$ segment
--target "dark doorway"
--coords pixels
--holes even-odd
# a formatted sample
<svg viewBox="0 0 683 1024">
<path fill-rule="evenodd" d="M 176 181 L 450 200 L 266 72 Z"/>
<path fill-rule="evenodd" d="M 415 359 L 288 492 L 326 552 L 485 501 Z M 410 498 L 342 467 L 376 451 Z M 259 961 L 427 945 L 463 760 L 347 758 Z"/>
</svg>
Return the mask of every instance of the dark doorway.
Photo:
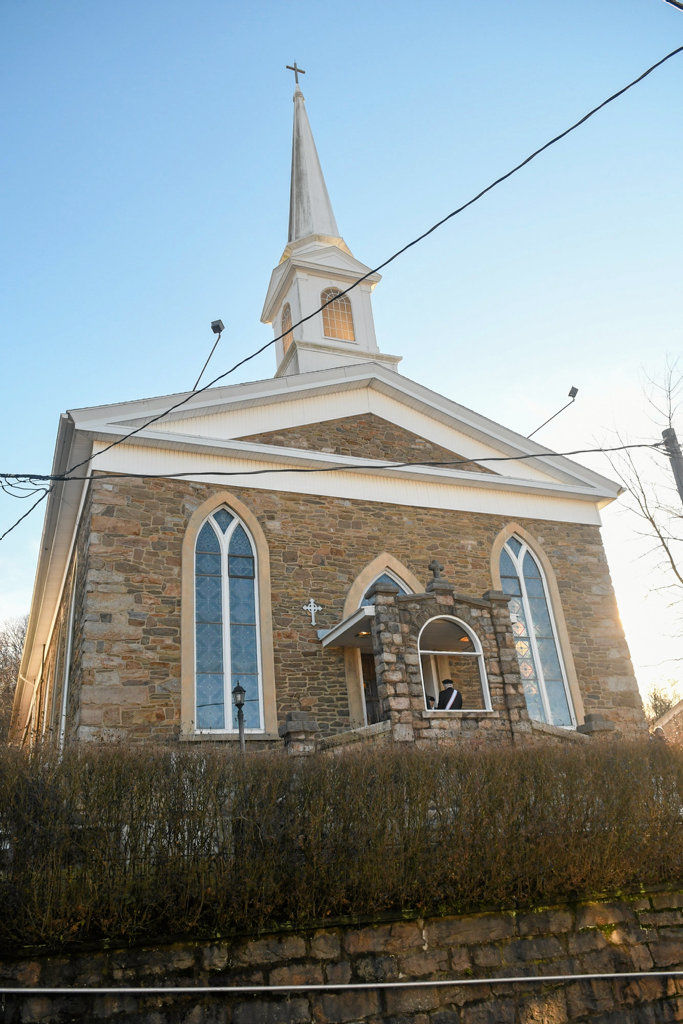
<svg viewBox="0 0 683 1024">
<path fill-rule="evenodd" d="M 361 652 L 361 665 L 363 682 L 367 724 L 370 725 L 378 722 L 382 719 L 380 708 L 380 704 L 378 696 L 374 657 L 372 653 Z"/>
</svg>

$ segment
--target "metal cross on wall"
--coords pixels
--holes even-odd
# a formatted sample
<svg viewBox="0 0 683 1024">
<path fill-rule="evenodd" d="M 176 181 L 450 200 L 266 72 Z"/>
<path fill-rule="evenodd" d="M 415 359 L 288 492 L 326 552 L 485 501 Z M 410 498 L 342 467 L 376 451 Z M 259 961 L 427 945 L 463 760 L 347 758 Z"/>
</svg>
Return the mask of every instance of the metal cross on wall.
<svg viewBox="0 0 683 1024">
<path fill-rule="evenodd" d="M 286 69 L 294 71 L 295 77 L 295 82 L 298 86 L 299 78 L 299 74 L 306 74 L 305 70 L 298 67 L 296 61 L 294 61 L 292 66 L 288 65 L 287 64 Z"/>
<path fill-rule="evenodd" d="M 322 611 L 322 606 L 318 605 L 311 597 L 308 604 L 303 606 L 303 610 L 309 612 L 311 616 L 311 625 L 316 625 L 316 612 Z"/>
</svg>

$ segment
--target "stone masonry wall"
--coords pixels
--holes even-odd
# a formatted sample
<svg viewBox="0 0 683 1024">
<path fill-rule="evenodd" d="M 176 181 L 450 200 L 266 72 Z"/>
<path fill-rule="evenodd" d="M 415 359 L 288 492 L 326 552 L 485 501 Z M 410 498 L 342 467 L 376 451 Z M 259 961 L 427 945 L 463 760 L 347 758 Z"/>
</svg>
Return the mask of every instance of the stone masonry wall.
<svg viewBox="0 0 683 1024">
<path fill-rule="evenodd" d="M 111 1021 L 117 1024 L 341 1024 L 584 1024 L 648 1024 L 683 1020 L 683 978 L 670 976 L 683 968 L 683 893 L 659 892 L 612 901 L 586 902 L 529 912 L 505 912 L 330 927 L 208 943 L 184 942 L 134 949 L 112 949 L 54 956 L 0 958 L 0 987 L 101 987 L 267 985 L 284 986 L 280 992 L 170 994 L 44 995 L 4 995 L 4 1024 Z M 622 974 L 636 971 L 640 977 L 496 984 L 495 979 L 548 975 Z M 492 979 L 490 984 L 439 986 L 428 983 L 447 980 Z M 427 982 L 417 987 L 381 988 L 383 982 Z M 325 990 L 306 991 L 296 986 L 323 985 Z M 367 988 L 346 990 L 342 986 L 366 984 Z M 647 976 L 656 971 L 669 972 L 669 977 Z"/>
<path fill-rule="evenodd" d="M 346 417 L 296 427 L 250 435 L 239 440 L 351 456 L 368 457 L 390 461 L 415 461 L 421 459 L 443 462 L 462 459 L 463 457 L 374 414 Z M 461 468 L 467 471 L 489 473 L 493 471 L 475 463 L 469 463 Z"/>
<path fill-rule="evenodd" d="M 279 722 L 289 710 L 309 710 L 326 735 L 349 729 L 350 721 L 343 651 L 322 650 L 316 631 L 340 622 L 348 589 L 364 567 L 383 550 L 389 552 L 425 581 L 429 562 L 437 557 L 457 592 L 478 597 L 491 588 L 490 553 L 494 538 L 508 522 L 504 517 L 244 488 L 224 490 L 216 485 L 164 480 L 95 480 L 85 522 L 90 529 L 78 570 L 85 573 L 84 605 L 76 617 L 73 698 L 81 703 L 70 712 L 80 736 L 96 735 L 103 726 L 136 737 L 171 737 L 178 734 L 180 710 L 180 644 L 181 546 L 190 516 L 203 501 L 216 493 L 233 494 L 250 508 L 264 529 L 270 554 L 275 675 Z M 614 598 L 598 527 L 526 519 L 519 522 L 541 544 L 555 569 L 587 713 L 601 711 L 627 732 L 643 728 L 642 709 Z M 302 607 L 312 596 L 323 608 L 314 627 Z"/>
</svg>

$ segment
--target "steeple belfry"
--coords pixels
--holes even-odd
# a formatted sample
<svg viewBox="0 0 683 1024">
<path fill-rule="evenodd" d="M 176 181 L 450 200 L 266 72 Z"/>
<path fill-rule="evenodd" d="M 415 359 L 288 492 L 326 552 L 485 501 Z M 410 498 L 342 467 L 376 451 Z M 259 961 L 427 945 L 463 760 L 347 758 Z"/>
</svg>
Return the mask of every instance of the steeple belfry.
<svg viewBox="0 0 683 1024">
<path fill-rule="evenodd" d="M 272 324 L 276 338 L 277 377 L 373 361 L 395 367 L 401 358 L 380 353 L 375 336 L 370 293 L 381 277 L 355 258 L 340 235 L 326 186 L 298 78 L 304 71 L 294 63 L 295 82 L 288 241 L 279 264 L 273 272 L 261 317 L 262 322 Z M 360 278 L 366 278 L 347 295 L 342 294 Z M 300 320 L 324 306 L 321 312 L 300 324 Z"/>
</svg>

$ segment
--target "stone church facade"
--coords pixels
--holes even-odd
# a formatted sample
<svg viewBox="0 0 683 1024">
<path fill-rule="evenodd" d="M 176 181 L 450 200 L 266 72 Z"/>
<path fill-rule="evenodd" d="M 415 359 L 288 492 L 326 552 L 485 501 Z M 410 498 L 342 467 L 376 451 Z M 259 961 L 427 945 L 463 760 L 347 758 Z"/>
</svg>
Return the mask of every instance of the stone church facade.
<svg viewBox="0 0 683 1024">
<path fill-rule="evenodd" d="M 50 495 L 11 733 L 15 743 L 121 737 L 139 740 L 234 742 L 237 736 L 232 691 L 237 682 L 245 689 L 246 742 L 256 750 L 314 728 L 330 749 L 342 738 L 372 742 L 526 741 L 538 736 L 636 735 L 644 731 L 644 719 L 600 536 L 599 509 L 618 495 L 617 484 L 399 375 L 398 358 L 379 351 L 374 331 L 370 293 L 380 278 L 354 258 L 337 229 L 298 85 L 295 104 L 289 240 L 270 282 L 262 319 L 275 329 L 277 370 L 274 379 L 71 412 L 61 418 L 53 471 L 61 473 L 85 459 L 88 465 Z M 463 697 L 462 710 L 433 710 L 444 677 L 452 678 Z M 321 315 L 298 323 L 325 302 Z"/>
</svg>

